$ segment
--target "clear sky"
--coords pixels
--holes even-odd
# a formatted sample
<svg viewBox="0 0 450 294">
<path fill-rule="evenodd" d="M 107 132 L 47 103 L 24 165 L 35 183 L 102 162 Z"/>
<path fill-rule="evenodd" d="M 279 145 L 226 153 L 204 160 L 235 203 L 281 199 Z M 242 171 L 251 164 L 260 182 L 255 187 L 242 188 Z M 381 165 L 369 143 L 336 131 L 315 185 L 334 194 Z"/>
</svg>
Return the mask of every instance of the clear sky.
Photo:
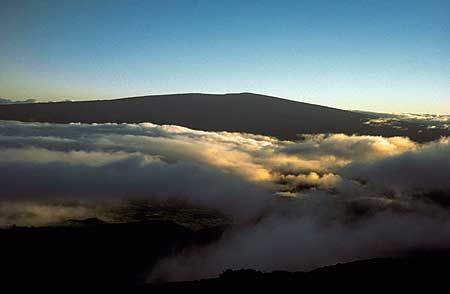
<svg viewBox="0 0 450 294">
<path fill-rule="evenodd" d="M 52 100 L 110 98 L 151 94 L 193 92 L 221 93 L 240 92 L 254 92 L 347 109 L 357 109 L 389 112 L 450 113 L 450 0 L 361 1 L 241 1 L 138 1 L 98 0 L 86 1 L 0 0 L 0 97 L 16 99 L 34 98 L 44 101 Z"/>
</svg>

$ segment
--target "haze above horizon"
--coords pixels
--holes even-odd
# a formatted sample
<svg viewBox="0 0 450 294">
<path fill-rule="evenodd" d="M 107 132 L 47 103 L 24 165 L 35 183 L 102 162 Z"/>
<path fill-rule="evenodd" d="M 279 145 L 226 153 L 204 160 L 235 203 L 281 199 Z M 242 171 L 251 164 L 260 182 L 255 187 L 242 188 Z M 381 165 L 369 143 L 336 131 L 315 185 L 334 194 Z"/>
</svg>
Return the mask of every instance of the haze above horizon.
<svg viewBox="0 0 450 294">
<path fill-rule="evenodd" d="M 106 99 L 169 93 L 223 93 L 254 92 L 304 102 L 340 108 L 382 112 L 404 112 L 450 114 L 450 1 L 284 1 L 231 1 L 223 2 L 197 1 L 63 1 L 1 0 L 0 8 L 0 97 L 16 99 L 35 99 L 42 101 Z"/>
</svg>

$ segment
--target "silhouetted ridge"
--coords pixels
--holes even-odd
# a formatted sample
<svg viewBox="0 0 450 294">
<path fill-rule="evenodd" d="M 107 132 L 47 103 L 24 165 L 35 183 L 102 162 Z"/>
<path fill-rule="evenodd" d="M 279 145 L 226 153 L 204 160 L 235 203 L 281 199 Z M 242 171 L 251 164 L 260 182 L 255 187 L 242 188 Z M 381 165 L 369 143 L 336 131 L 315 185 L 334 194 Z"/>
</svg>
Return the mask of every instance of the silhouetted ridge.
<svg viewBox="0 0 450 294">
<path fill-rule="evenodd" d="M 358 130 L 364 115 L 336 109 L 273 97 L 248 93 L 216 95 L 195 93 L 189 94 L 159 95 L 127 98 L 112 100 L 106 100 L 71 102 L 41 103 L 22 105 L 1 105 L 0 110 L 0 119 L 40 122 L 54 122 L 58 123 L 79 122 L 91 123 L 120 122 L 136 123 L 141 122 L 151 122 L 159 124 L 173 124 L 185 126 L 190 128 L 214 131 L 230 131 L 249 132 L 274 136 L 285 139 L 292 139 L 299 133 L 340 132 L 347 130 Z"/>
<path fill-rule="evenodd" d="M 432 134 L 428 133 L 418 134 L 417 129 L 399 130 L 388 127 L 382 128 L 375 128 L 363 123 L 372 117 L 368 114 L 359 113 L 311 104 L 293 101 L 275 97 L 249 93 L 227 94 L 218 95 L 210 94 L 192 93 L 188 94 L 176 94 L 135 97 L 109 100 L 23 104 L 0 105 L 0 120 L 14 120 L 32 122 L 45 122 L 60 123 L 79 122 L 88 123 L 125 122 L 129 123 L 150 122 L 158 124 L 174 124 L 196 129 L 211 131 L 229 131 L 244 132 L 274 136 L 283 139 L 295 139 L 300 133 L 329 133 L 364 134 L 390 136 L 400 135 L 423 141 L 439 138 L 441 133 Z"/>
</svg>

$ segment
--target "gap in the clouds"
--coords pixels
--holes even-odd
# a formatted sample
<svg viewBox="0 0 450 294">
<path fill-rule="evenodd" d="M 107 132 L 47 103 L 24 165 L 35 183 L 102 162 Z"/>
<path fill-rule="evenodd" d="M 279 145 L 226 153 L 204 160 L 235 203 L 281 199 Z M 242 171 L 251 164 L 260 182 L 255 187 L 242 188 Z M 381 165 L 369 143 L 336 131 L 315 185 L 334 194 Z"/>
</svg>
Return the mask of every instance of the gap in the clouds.
<svg viewBox="0 0 450 294">
<path fill-rule="evenodd" d="M 182 202 L 153 202 L 143 199 L 112 201 L 76 201 L 58 200 L 36 201 L 2 201 L 0 209 L 0 227 L 5 228 L 13 226 L 69 226 L 75 224 L 82 224 L 86 220 L 90 220 L 97 219 L 99 222 L 113 224 L 125 223 L 170 222 L 195 230 L 203 229 L 212 227 L 227 226 L 233 224 L 233 220 L 219 211 L 206 208 L 191 206 Z"/>
</svg>

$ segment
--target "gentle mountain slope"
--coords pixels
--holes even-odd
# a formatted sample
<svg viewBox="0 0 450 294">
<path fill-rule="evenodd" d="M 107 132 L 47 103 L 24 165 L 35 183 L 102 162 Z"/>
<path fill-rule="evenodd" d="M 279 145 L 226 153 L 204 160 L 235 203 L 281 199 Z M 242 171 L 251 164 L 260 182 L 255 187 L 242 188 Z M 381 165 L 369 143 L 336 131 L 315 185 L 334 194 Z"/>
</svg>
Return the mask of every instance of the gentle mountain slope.
<svg viewBox="0 0 450 294">
<path fill-rule="evenodd" d="M 330 133 L 365 134 L 389 136 L 399 135 L 408 136 L 419 141 L 426 141 L 440 137 L 441 132 L 426 133 L 418 132 L 417 126 L 409 124 L 406 131 L 388 127 L 375 128 L 363 123 L 373 117 L 367 114 L 346 111 L 328 107 L 292 101 L 274 97 L 249 93 L 219 95 L 205 94 L 181 94 L 148 96 L 110 100 L 4 105 L 0 105 L 0 120 L 9 120 L 62 123 L 75 122 L 96 123 L 113 122 L 127 122 L 131 123 L 144 122 L 152 122 L 158 124 L 172 124 L 184 126 L 191 128 L 212 131 L 234 131 L 268 135 L 277 137 L 281 139 L 295 139 L 300 133 Z"/>
<path fill-rule="evenodd" d="M 360 130 L 361 120 L 367 117 L 366 115 L 315 105 L 297 102 L 266 96 L 247 93 L 237 94 L 216 95 L 204 94 L 183 94 L 150 96 L 112 100 L 73 102 L 43 103 L 20 105 L 1 105 L 0 110 L 0 119 L 11 120 L 65 123 L 72 122 L 149 122 L 160 124 L 175 124 L 197 129 L 214 131 L 219 130 L 247 132 L 270 135 L 286 139 L 292 139 L 299 133 L 340 132 L 347 130 L 351 132 Z"/>
</svg>

